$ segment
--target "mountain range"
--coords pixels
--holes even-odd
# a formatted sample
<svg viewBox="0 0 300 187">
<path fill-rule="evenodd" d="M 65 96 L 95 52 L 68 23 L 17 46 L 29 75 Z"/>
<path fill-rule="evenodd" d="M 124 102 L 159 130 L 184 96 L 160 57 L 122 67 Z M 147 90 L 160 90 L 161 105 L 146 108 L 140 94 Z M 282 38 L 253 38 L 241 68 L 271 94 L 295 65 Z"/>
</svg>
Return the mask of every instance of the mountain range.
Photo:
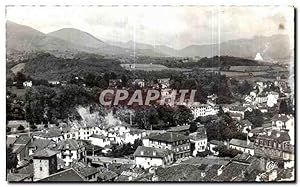
<svg viewBox="0 0 300 187">
<path fill-rule="evenodd" d="M 210 57 L 218 55 L 225 55 L 245 58 L 254 59 L 257 53 L 261 54 L 265 61 L 273 61 L 286 58 L 292 55 L 293 51 L 287 35 L 258 36 L 248 39 L 242 39 L 226 41 L 219 44 L 195 45 L 191 45 L 179 50 L 163 45 L 153 45 L 130 41 L 126 42 L 105 41 L 105 42 L 97 38 L 90 33 L 73 28 L 65 28 L 46 34 L 28 26 L 22 25 L 9 21 L 7 21 L 6 29 L 7 51 L 17 51 L 21 52 L 42 51 L 49 52 L 55 54 L 63 54 L 84 52 L 89 53 L 94 53 L 102 55 L 114 55 L 139 56 L 162 57 L 166 56 L 183 57 L 192 57 L 196 56 L 201 57 Z"/>
</svg>

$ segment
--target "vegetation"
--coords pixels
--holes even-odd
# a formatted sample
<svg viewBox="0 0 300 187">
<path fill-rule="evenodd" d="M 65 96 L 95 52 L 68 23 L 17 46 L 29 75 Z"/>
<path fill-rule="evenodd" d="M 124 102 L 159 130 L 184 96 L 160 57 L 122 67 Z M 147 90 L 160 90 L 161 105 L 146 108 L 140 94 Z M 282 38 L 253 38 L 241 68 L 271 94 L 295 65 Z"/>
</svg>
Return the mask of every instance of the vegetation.
<svg viewBox="0 0 300 187">
<path fill-rule="evenodd" d="M 227 148 L 226 146 L 216 146 L 218 147 L 214 147 L 213 150 L 220 153 L 217 155 L 220 157 L 228 157 L 232 158 L 239 154 L 242 154 L 242 152 L 231 148 Z"/>
</svg>

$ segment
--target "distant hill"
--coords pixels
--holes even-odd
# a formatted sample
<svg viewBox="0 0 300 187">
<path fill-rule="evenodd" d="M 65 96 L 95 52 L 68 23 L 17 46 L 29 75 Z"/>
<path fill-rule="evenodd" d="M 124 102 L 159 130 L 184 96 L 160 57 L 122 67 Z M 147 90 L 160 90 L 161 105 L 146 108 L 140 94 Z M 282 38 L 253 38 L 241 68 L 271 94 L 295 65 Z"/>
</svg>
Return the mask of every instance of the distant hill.
<svg viewBox="0 0 300 187">
<path fill-rule="evenodd" d="M 201 45 L 192 45 L 185 48 L 179 51 L 180 55 L 187 57 L 193 56 L 208 57 L 219 55 L 226 55 L 254 59 L 257 53 L 261 54 L 264 61 L 274 61 L 278 59 L 283 59 L 292 55 L 292 50 L 293 46 L 290 46 L 289 39 L 288 35 L 272 35 L 274 36 L 266 37 L 260 36 L 249 39 L 229 40 L 231 41 L 222 42 L 221 44 Z M 220 54 L 218 53 L 220 49 Z"/>
<path fill-rule="evenodd" d="M 261 54 L 264 61 L 275 62 L 279 59 L 286 59 L 292 55 L 293 51 L 291 49 L 294 47 L 289 45 L 289 37 L 286 35 L 275 35 L 267 37 L 263 36 L 254 37 L 250 39 L 243 39 L 226 41 L 219 44 L 195 45 L 191 45 L 180 50 L 178 50 L 162 45 L 154 45 L 131 41 L 125 42 L 105 41 L 105 42 L 86 32 L 73 28 L 65 28 L 46 34 L 27 26 L 14 23 L 10 21 L 7 21 L 7 51 L 20 51 L 17 53 L 9 53 L 12 54 L 16 54 L 24 52 L 41 51 L 48 52 L 57 56 L 66 57 L 70 57 L 82 52 L 100 54 L 98 55 L 118 56 L 122 55 L 130 57 L 137 56 L 162 57 L 170 56 L 177 57 L 212 57 L 217 55 L 226 56 L 233 56 L 251 59 L 254 59 L 257 53 Z M 18 59 L 14 57 L 9 57 L 11 62 L 11 59 Z M 11 63 L 15 65 L 15 61 Z"/>
<path fill-rule="evenodd" d="M 93 56 L 85 56 L 82 58 L 69 59 L 59 58 L 52 55 L 48 53 L 40 53 L 31 58 L 27 59 L 21 62 L 25 64 L 24 70 L 24 74 L 32 76 L 31 77 L 36 79 L 55 80 L 68 80 L 74 75 L 79 76 L 83 76 L 87 73 L 92 73 L 96 75 L 100 75 L 106 73 L 113 72 L 117 74 L 121 74 L 125 72 L 125 68 L 124 70 L 117 61 Z"/>
</svg>

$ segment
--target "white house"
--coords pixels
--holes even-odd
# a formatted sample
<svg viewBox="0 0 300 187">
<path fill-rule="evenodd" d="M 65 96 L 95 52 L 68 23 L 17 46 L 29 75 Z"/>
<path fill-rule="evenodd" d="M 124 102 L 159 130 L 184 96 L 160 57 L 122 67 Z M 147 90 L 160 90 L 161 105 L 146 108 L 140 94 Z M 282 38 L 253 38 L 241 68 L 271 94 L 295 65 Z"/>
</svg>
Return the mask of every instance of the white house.
<svg viewBox="0 0 300 187">
<path fill-rule="evenodd" d="M 52 148 L 53 150 L 61 152 L 56 156 L 66 162 L 66 166 L 68 166 L 74 161 L 75 161 L 85 160 L 86 152 L 86 148 L 82 141 L 75 140 L 71 139 L 67 139 L 56 144 L 56 146 Z"/>
<path fill-rule="evenodd" d="M 224 143 L 220 141 L 216 140 L 211 140 L 209 143 L 209 148 L 210 152 L 214 154 L 214 155 L 218 155 L 219 153 L 213 149 L 219 146 L 224 146 Z"/>
<path fill-rule="evenodd" d="M 108 137 L 102 135 L 98 135 L 94 134 L 90 136 L 89 139 L 93 145 L 96 145 L 100 147 L 105 147 L 110 145 L 110 141 L 109 141 Z"/>
<path fill-rule="evenodd" d="M 277 104 L 279 96 L 280 95 L 276 92 L 272 92 L 274 91 L 270 92 L 267 96 L 267 105 L 268 107 L 272 107 Z"/>
<path fill-rule="evenodd" d="M 249 141 L 249 140 L 232 139 L 229 143 L 229 147 L 233 149 L 234 149 L 244 152 L 242 153 L 247 153 L 251 155 L 254 155 L 254 143 Z"/>
<path fill-rule="evenodd" d="M 194 120 L 195 119 L 199 117 L 202 117 L 212 115 L 217 115 L 217 114 L 219 110 L 219 108 L 215 106 L 212 106 L 208 104 L 197 104 L 197 103 L 192 106 L 191 107 L 191 111 L 194 116 Z"/>
<path fill-rule="evenodd" d="M 165 149 L 156 148 L 150 147 L 139 146 L 134 153 L 134 158 L 136 165 L 146 169 L 155 166 L 164 166 L 172 164 L 174 161 L 173 155 L 172 151 Z"/>
<path fill-rule="evenodd" d="M 195 150 L 194 148 L 192 155 L 193 153 L 193 156 L 196 156 L 198 152 L 204 152 L 207 148 L 207 138 L 206 129 L 204 128 L 202 128 L 196 132 L 192 133 L 189 135 L 191 144 L 195 144 L 194 145 Z"/>
<path fill-rule="evenodd" d="M 26 87 L 32 87 L 32 81 L 25 81 L 24 83 L 23 81 L 23 86 Z"/>
<path fill-rule="evenodd" d="M 275 129 L 280 130 L 284 130 L 288 131 L 288 133 L 291 139 L 291 144 L 294 145 L 295 130 L 294 123 L 294 117 L 292 115 L 280 114 L 276 114 L 272 119 L 272 128 Z"/>
</svg>

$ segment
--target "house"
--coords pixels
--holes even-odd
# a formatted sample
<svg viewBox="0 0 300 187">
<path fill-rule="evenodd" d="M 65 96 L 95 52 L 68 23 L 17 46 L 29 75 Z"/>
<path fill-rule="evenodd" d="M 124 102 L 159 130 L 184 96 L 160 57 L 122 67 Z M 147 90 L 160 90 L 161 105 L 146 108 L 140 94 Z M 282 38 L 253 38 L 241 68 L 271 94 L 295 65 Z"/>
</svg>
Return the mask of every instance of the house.
<svg viewBox="0 0 300 187">
<path fill-rule="evenodd" d="M 109 140 L 108 137 L 101 135 L 92 134 L 89 138 L 89 139 L 91 142 L 91 144 L 96 145 L 100 147 L 105 147 L 111 145 Z"/>
<path fill-rule="evenodd" d="M 208 104 L 203 104 L 195 103 L 195 105 L 194 103 L 192 107 L 191 105 L 191 111 L 194 116 L 194 120 L 195 119 L 199 117 L 202 117 L 212 115 L 217 115 L 218 111 L 219 111 L 219 107 L 215 106 L 212 106 Z"/>
<path fill-rule="evenodd" d="M 157 79 L 158 83 L 160 84 L 162 89 L 169 88 L 170 84 L 170 78 L 166 78 L 162 79 Z"/>
<path fill-rule="evenodd" d="M 254 142 L 254 152 L 255 156 L 260 157 L 266 158 L 267 159 L 286 160 L 290 160 L 294 159 L 289 156 L 294 156 L 288 153 L 291 153 L 293 149 L 292 150 L 293 146 L 290 143 L 291 139 L 287 131 L 281 131 L 270 129 L 264 133 L 259 134 L 256 138 Z"/>
<path fill-rule="evenodd" d="M 190 125 L 183 125 L 181 126 L 171 127 L 166 131 L 171 132 L 180 133 L 185 134 L 189 132 Z"/>
<path fill-rule="evenodd" d="M 37 151 L 39 151 L 48 147 L 53 146 L 54 142 L 50 140 L 46 139 L 31 139 L 31 141 L 29 145 L 29 155 L 31 155 L 35 153 Z"/>
<path fill-rule="evenodd" d="M 29 127 L 29 123 L 27 121 L 23 120 L 12 120 L 8 121 L 8 122 L 6 126 L 10 128 L 13 133 L 18 131 L 18 129 L 21 125 L 22 126 L 26 129 L 30 128 Z"/>
<path fill-rule="evenodd" d="M 11 151 L 17 155 L 18 162 L 18 166 L 20 164 L 22 160 L 25 160 L 23 159 L 29 156 L 29 146 L 31 139 L 31 137 L 25 136 L 19 136 L 16 140 L 13 145 L 13 151 Z"/>
<path fill-rule="evenodd" d="M 242 106 L 234 105 L 230 107 L 229 108 L 228 113 L 229 111 L 230 116 L 239 118 L 240 120 L 243 119 L 244 119 L 244 113 L 247 111 L 251 112 L 254 110 L 251 107 L 247 106 Z M 225 113 L 225 110 L 224 111 Z"/>
<path fill-rule="evenodd" d="M 247 134 L 252 128 L 253 124 L 248 120 L 242 120 L 238 122 L 237 125 L 237 129 L 241 132 Z"/>
<path fill-rule="evenodd" d="M 173 153 L 171 150 L 158 148 L 151 147 L 139 146 L 134 153 L 135 164 L 141 167 L 146 169 L 150 167 L 157 166 L 162 166 L 169 165 L 174 162 Z"/>
<path fill-rule="evenodd" d="M 58 157 L 66 162 L 66 166 L 68 166 L 74 161 L 78 161 L 85 160 L 86 152 L 86 148 L 84 143 L 78 140 L 68 139 L 66 140 L 64 140 L 56 144 L 52 149 L 59 152 Z"/>
<path fill-rule="evenodd" d="M 86 180 L 77 172 L 72 168 L 69 169 L 65 170 L 64 170 L 60 172 L 55 173 L 47 177 L 40 180 L 38 181 L 41 182 L 82 182 Z"/>
<path fill-rule="evenodd" d="M 121 86 L 122 80 L 120 79 L 110 79 L 109 82 L 109 88 L 117 88 L 120 84 Z"/>
<path fill-rule="evenodd" d="M 255 103 L 261 104 L 262 103 L 266 103 L 268 99 L 267 97 L 267 93 L 262 93 L 258 95 L 257 95 L 255 99 Z"/>
<path fill-rule="evenodd" d="M 224 146 L 224 143 L 222 141 L 214 140 L 210 140 L 208 146 L 209 144 L 209 148 L 210 152 L 214 154 L 214 155 L 218 155 L 219 154 L 218 151 L 216 151 L 213 149 L 220 146 Z"/>
<path fill-rule="evenodd" d="M 294 123 L 294 117 L 292 115 L 280 114 L 276 114 L 272 119 L 272 125 L 273 129 L 282 130 L 288 131 L 288 133 L 291 139 L 291 144 L 294 145 L 295 130 Z"/>
<path fill-rule="evenodd" d="M 86 180 L 84 181 L 91 181 L 89 182 L 97 181 L 97 174 L 100 172 L 96 169 L 98 168 L 93 167 L 82 162 L 73 162 L 71 165 L 72 168 Z"/>
<path fill-rule="evenodd" d="M 34 181 L 46 178 L 53 174 L 57 172 L 57 152 L 49 149 L 44 149 L 36 152 L 32 155 L 33 159 L 33 163 L 34 173 L 33 177 Z"/>
<path fill-rule="evenodd" d="M 32 181 L 32 177 L 31 174 L 27 174 L 13 173 L 8 173 L 7 176 L 7 181 L 10 182 L 30 182 Z"/>
<path fill-rule="evenodd" d="M 172 150 L 174 153 L 174 159 L 177 160 L 181 158 L 188 157 L 190 156 L 190 141 L 189 137 L 178 133 L 170 132 L 166 132 L 162 134 L 151 135 L 147 137 L 144 138 L 150 140 L 148 141 L 143 141 L 145 147 L 152 147 L 156 148 Z"/>
<path fill-rule="evenodd" d="M 50 84 L 51 85 L 60 85 L 60 81 L 51 80 L 47 82 Z"/>
<path fill-rule="evenodd" d="M 229 143 L 229 147 L 232 149 L 234 149 L 240 151 L 244 153 L 247 153 L 251 155 L 254 155 L 254 143 L 249 141 L 249 140 L 232 139 L 231 140 Z"/>
<path fill-rule="evenodd" d="M 200 152 L 204 152 L 207 148 L 207 137 L 206 130 L 203 126 L 202 128 L 198 128 L 198 130 L 196 132 L 192 133 L 189 135 L 191 144 L 192 145 L 190 146 L 195 148 L 192 153 L 193 156 L 195 156 Z"/>
<path fill-rule="evenodd" d="M 58 142 L 64 139 L 63 134 L 61 130 L 62 129 L 60 129 L 56 127 L 49 127 L 51 128 L 44 129 L 38 132 L 34 132 L 33 135 L 34 138 L 37 139 L 45 139 L 53 141 L 57 143 Z"/>
<path fill-rule="evenodd" d="M 130 79 L 128 82 L 129 85 L 132 85 L 136 86 L 136 85 L 140 87 L 141 88 L 145 87 L 145 80 L 143 79 Z"/>
<path fill-rule="evenodd" d="M 67 131 L 69 132 L 64 133 L 65 140 L 66 139 L 84 140 L 88 140 L 89 138 L 92 134 L 101 134 L 101 130 L 96 123 L 92 122 L 88 123 L 82 122 L 73 122 L 72 124 L 72 128 Z"/>
<path fill-rule="evenodd" d="M 269 107 L 273 107 L 277 104 L 279 97 L 279 93 L 272 91 L 267 95 L 267 106 Z"/>
<path fill-rule="evenodd" d="M 32 81 L 25 81 L 24 83 L 23 81 L 23 86 L 26 87 L 32 87 Z"/>
</svg>

